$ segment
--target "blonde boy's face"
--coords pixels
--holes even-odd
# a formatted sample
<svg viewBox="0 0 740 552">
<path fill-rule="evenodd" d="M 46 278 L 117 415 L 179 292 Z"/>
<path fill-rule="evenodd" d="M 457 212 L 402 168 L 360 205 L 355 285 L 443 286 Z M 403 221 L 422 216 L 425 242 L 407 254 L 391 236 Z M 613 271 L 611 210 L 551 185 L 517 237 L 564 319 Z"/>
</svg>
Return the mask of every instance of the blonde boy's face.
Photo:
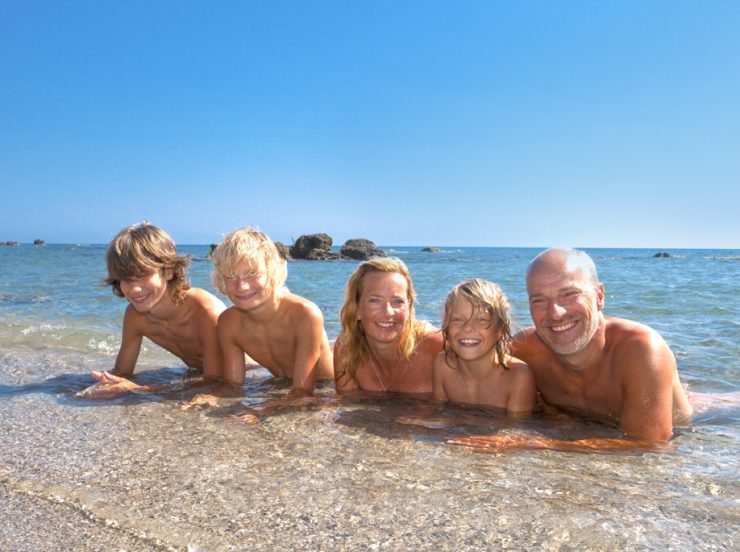
<svg viewBox="0 0 740 552">
<path fill-rule="evenodd" d="M 461 359 L 470 361 L 483 357 L 492 351 L 498 338 L 498 329 L 490 314 L 481 308 L 475 307 L 467 300 L 458 296 L 453 299 L 448 319 L 447 332 L 447 338 L 451 348 Z"/>
<path fill-rule="evenodd" d="M 152 274 L 127 280 L 120 281 L 120 289 L 124 296 L 138 313 L 149 313 L 166 296 L 168 283 L 173 277 L 172 271 L 160 269 Z"/>
<path fill-rule="evenodd" d="M 228 276 L 223 276 L 225 290 L 227 295 L 236 308 L 245 311 L 251 310 L 260 306 L 272 298 L 273 290 L 269 283 L 268 278 L 263 267 L 253 263 L 249 263 L 245 262 L 238 265 L 234 274 Z"/>
</svg>

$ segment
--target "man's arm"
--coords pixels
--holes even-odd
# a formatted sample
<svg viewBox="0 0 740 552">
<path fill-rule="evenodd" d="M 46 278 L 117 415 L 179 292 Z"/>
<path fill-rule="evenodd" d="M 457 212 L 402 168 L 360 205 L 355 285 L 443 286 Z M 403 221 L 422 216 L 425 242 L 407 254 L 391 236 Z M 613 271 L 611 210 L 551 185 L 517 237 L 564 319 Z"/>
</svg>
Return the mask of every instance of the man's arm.
<svg viewBox="0 0 740 552">
<path fill-rule="evenodd" d="M 648 443 L 659 443 L 669 441 L 672 435 L 673 411 L 673 379 L 676 369 L 675 358 L 665 342 L 657 333 L 651 330 L 630 338 L 620 345 L 619 351 L 615 351 L 615 367 L 621 375 L 623 400 L 620 416 L 620 430 L 629 438 Z"/>
</svg>

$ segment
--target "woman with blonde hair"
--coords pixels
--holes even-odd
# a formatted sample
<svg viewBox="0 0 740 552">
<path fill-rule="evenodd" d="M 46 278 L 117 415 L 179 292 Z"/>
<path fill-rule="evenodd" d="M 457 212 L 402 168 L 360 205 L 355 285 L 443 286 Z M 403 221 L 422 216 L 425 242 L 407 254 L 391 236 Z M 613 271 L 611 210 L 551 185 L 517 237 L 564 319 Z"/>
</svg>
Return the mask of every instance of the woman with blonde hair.
<svg viewBox="0 0 740 552">
<path fill-rule="evenodd" d="M 434 358 L 442 349 L 443 340 L 441 333 L 428 323 L 415 320 L 414 313 L 415 294 L 408 269 L 400 259 L 390 257 L 371 259 L 360 264 L 350 278 L 340 316 L 341 330 L 334 347 L 334 367 L 337 391 L 344 392 L 360 389 L 368 391 L 423 394 L 432 392 L 432 367 Z"/>
</svg>

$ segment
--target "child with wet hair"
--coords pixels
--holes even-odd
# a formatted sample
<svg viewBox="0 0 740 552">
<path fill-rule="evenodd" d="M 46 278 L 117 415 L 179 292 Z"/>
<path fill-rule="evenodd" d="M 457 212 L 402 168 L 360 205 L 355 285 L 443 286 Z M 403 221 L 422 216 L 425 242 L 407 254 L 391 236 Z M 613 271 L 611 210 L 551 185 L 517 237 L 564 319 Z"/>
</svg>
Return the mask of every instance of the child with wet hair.
<svg viewBox="0 0 740 552">
<path fill-rule="evenodd" d="M 207 381 L 218 381 L 221 377 L 221 353 L 217 331 L 218 317 L 226 307 L 219 299 L 205 290 L 191 287 L 185 275 L 190 258 L 178 254 L 174 241 L 165 231 L 147 222 L 143 222 L 125 228 L 118 233 L 108 246 L 106 257 L 108 273 L 105 283 L 111 286 L 114 294 L 128 300 L 128 305 L 124 315 L 121 344 L 112 372 L 92 372 L 92 376 L 99 380 L 98 384 L 81 392 L 78 396 L 98 398 L 115 396 L 130 390 L 150 390 L 131 381 L 144 337 L 178 357 L 189 367 L 201 371 Z"/>
<path fill-rule="evenodd" d="M 214 283 L 221 292 L 228 296 L 233 304 L 221 314 L 218 324 L 218 333 L 224 357 L 224 382 L 232 386 L 240 386 L 245 380 L 245 353 L 260 365 L 267 368 L 275 377 L 292 379 L 292 389 L 286 400 L 312 396 L 316 380 L 333 379 L 332 354 L 324 328 L 322 314 L 318 307 L 308 300 L 290 292 L 285 285 L 287 277 L 287 263 L 280 255 L 275 245 L 263 232 L 250 228 L 242 228 L 229 233 L 211 254 L 215 270 L 213 276 Z"/>
<path fill-rule="evenodd" d="M 444 350 L 435 357 L 433 369 L 433 395 L 435 400 L 503 409 L 510 413 L 529 413 L 534 409 L 536 389 L 533 375 L 527 365 L 509 354 L 511 339 L 510 305 L 501 288 L 492 282 L 480 279 L 473 279 L 458 284 L 449 294 L 445 303 L 442 330 L 444 341 Z"/>
</svg>

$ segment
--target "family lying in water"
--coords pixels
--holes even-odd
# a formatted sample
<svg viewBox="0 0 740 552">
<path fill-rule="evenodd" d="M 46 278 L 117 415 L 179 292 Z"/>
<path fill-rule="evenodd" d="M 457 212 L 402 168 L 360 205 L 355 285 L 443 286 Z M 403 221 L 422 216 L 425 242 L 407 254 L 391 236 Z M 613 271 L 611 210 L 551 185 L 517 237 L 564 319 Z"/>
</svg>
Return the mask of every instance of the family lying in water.
<svg viewBox="0 0 740 552">
<path fill-rule="evenodd" d="M 332 351 L 318 306 L 286 289 L 287 265 L 270 239 L 259 231 L 245 227 L 231 233 L 212 251 L 214 285 L 234 304 L 228 309 L 219 299 L 203 289 L 191 288 L 186 279 L 187 257 L 178 256 L 173 240 L 162 230 L 146 222 L 121 230 L 107 250 L 108 284 L 129 303 L 124 316 L 121 346 L 112 372 L 93 372 L 99 383 L 83 393 L 98 398 L 144 388 L 131 380 L 144 336 L 169 351 L 191 367 L 202 371 L 205 380 L 222 383 L 214 395 L 241 387 L 249 364 L 261 365 L 277 377 L 291 379 L 293 388 L 280 405 L 298 405 L 312 397 L 316 380 L 334 379 L 338 393 L 365 392 L 430 395 L 437 401 L 505 409 L 511 416 L 524 416 L 536 410 L 568 412 L 617 423 L 625 438 L 566 442 L 529 437 L 493 436 L 460 438 L 454 442 L 495 452 L 509 448 L 613 449 L 639 447 L 670 441 L 674 423 L 688 420 L 693 409 L 680 382 L 673 353 L 658 333 L 645 325 L 603 315 L 604 291 L 591 258 L 584 251 L 551 248 L 534 257 L 527 270 L 526 283 L 533 326 L 512 336 L 509 303 L 499 285 L 476 278 L 455 286 L 445 301 L 442 330 L 414 318 L 415 294 L 408 268 L 398 258 L 373 258 L 360 264 L 349 279 L 341 312 L 341 329 Z M 425 424 L 423 416 L 411 423 Z"/>
</svg>

